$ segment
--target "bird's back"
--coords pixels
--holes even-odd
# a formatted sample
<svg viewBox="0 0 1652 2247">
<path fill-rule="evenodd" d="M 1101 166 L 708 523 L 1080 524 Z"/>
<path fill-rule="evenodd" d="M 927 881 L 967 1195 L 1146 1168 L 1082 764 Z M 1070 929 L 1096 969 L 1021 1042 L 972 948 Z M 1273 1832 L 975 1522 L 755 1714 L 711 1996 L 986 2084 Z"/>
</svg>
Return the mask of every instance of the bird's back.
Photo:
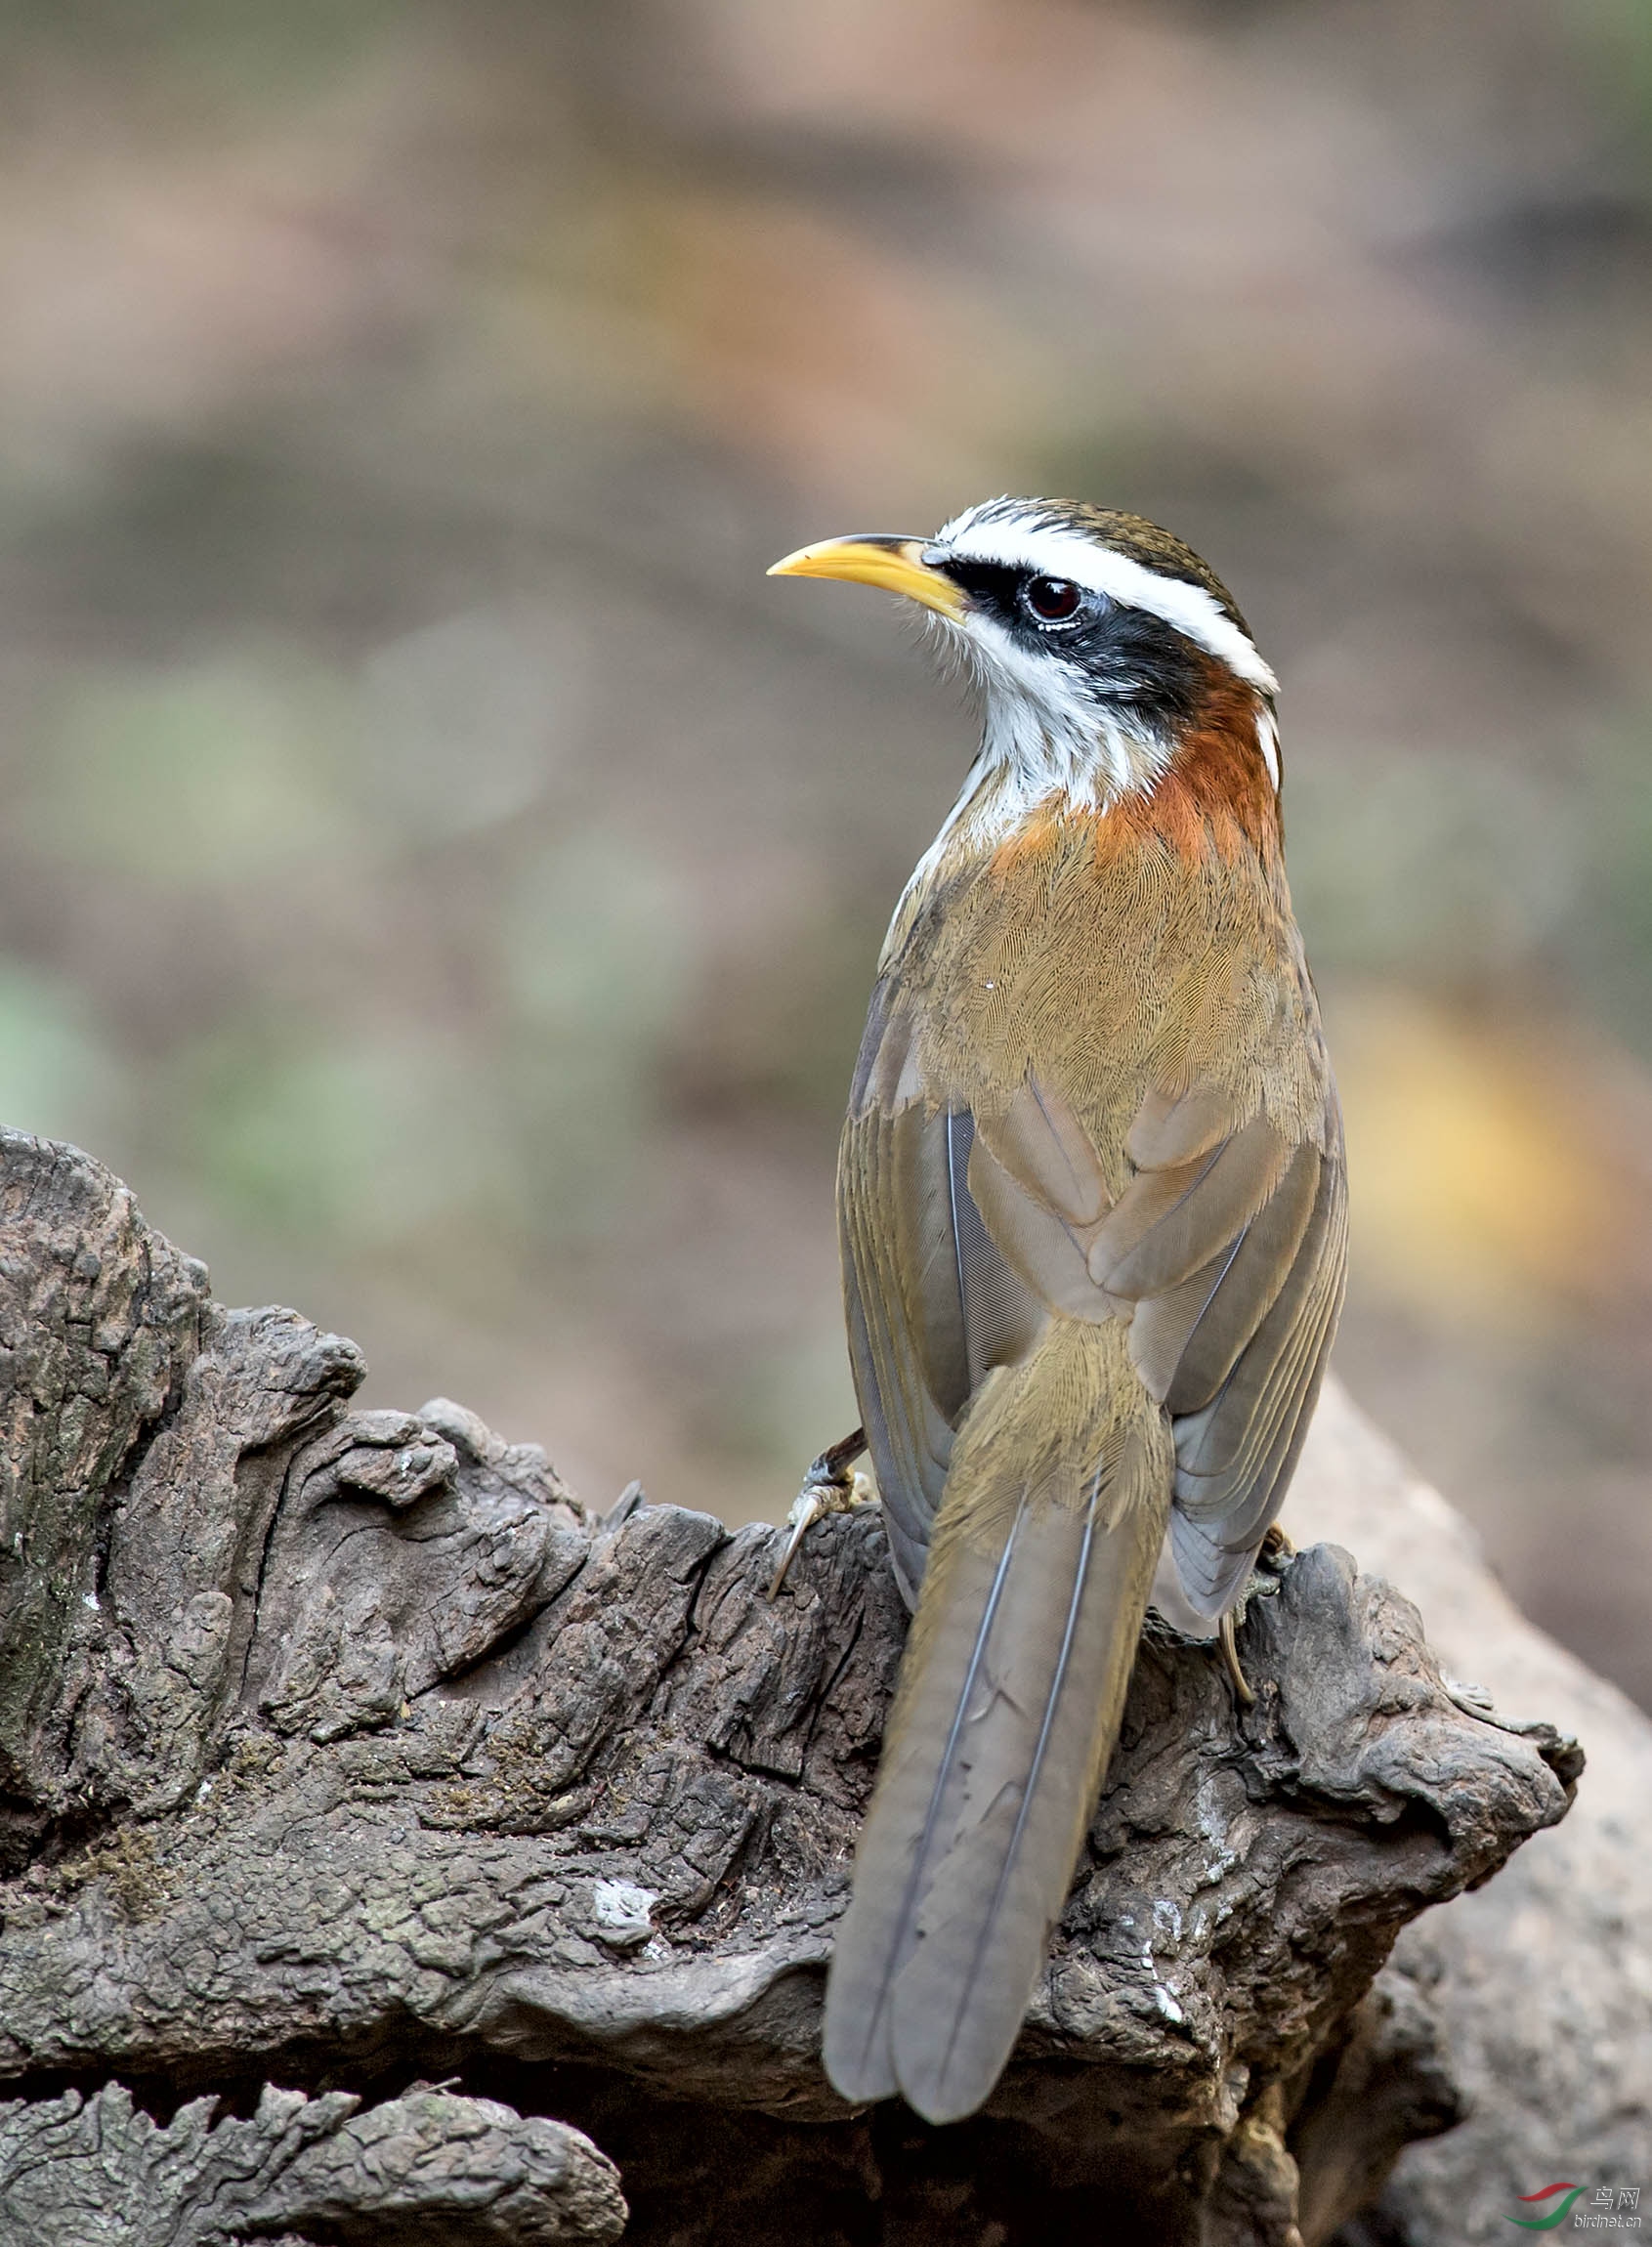
<svg viewBox="0 0 1652 2247">
<path fill-rule="evenodd" d="M 1315 1212 L 1335 1238 L 1310 1327 L 1322 1344 L 1340 1291 L 1335 1109 L 1313 999 L 1276 857 L 1167 803 L 1157 820 L 1130 828 L 1096 812 L 1042 811 L 988 849 L 942 851 L 898 915 L 869 1021 L 839 1163 L 839 1202 L 852 1353 L 899 1574 L 918 1608 L 832 1978 L 826 2054 L 840 2090 L 865 2099 L 896 2089 L 935 2119 L 970 2111 L 986 2097 L 1014 2041 L 1115 1736 L 1142 1614 L 1178 1479 L 1176 1429 L 1171 1383 L 1204 1318 L 1223 1332 L 1217 1390 L 1298 1260 Z M 1208 1300 L 1278 1200 L 1266 1273 L 1223 1326 Z M 1286 1415 L 1263 1395 L 1261 1468 L 1271 1498 L 1281 1426 L 1293 1436 L 1303 1398 L 1287 1380 Z M 1241 1576 L 1262 1530 L 1245 1482 Z"/>
</svg>

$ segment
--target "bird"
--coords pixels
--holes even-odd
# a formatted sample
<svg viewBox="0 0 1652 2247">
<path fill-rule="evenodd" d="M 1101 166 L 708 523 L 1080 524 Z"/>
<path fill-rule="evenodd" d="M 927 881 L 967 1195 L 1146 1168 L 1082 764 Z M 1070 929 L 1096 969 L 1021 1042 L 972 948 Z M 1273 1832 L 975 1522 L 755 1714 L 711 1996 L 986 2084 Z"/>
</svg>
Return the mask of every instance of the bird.
<svg viewBox="0 0 1652 2247">
<path fill-rule="evenodd" d="M 856 2104 L 895 2097 L 937 2125 L 974 2114 L 992 2096 L 1024 2023 L 1113 1754 L 1156 1566 L 1167 1545 L 1188 1601 L 1212 1622 L 1239 1600 L 1295 1468 L 1343 1300 L 1348 1207 L 1340 1109 L 1284 865 L 1276 680 L 1231 594 L 1188 545 L 1141 517 L 1082 502 L 1002 496 L 960 512 L 933 537 L 864 533 L 802 547 L 769 573 L 866 584 L 903 596 L 978 690 L 982 737 L 959 794 L 898 900 L 880 956 L 839 1146 L 837 1204 L 849 1355 L 895 1576 L 911 1618 L 829 1968 L 822 2043 L 828 2081 Z"/>
</svg>

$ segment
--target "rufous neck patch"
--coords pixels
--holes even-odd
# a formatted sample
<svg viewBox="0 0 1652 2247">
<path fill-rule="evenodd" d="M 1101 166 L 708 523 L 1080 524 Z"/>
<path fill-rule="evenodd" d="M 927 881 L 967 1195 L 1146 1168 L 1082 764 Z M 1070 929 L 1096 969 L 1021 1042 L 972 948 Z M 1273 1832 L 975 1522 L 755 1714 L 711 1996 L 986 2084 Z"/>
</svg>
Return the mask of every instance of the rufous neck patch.
<svg viewBox="0 0 1652 2247">
<path fill-rule="evenodd" d="M 1103 824 L 1111 837 L 1097 836 L 1100 849 L 1157 837 L 1186 860 L 1213 853 L 1229 861 L 1246 852 L 1271 862 L 1280 852 L 1281 832 L 1278 793 L 1257 728 L 1265 713 L 1255 692 L 1215 664 L 1195 718 L 1178 734 L 1167 768 L 1151 789 L 1134 792 L 1112 806 Z"/>
</svg>

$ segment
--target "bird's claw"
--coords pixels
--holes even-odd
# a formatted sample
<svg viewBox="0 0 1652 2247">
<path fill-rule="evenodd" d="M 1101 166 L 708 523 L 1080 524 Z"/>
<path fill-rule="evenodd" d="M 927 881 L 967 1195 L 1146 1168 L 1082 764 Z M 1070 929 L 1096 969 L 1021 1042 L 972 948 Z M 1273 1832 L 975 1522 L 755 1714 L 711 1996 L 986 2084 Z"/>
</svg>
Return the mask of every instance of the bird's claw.
<svg viewBox="0 0 1652 2247">
<path fill-rule="evenodd" d="M 1221 1617 L 1218 1635 L 1222 1657 L 1236 1695 L 1241 1704 L 1247 1708 L 1254 1705 L 1256 1697 L 1245 1676 L 1237 1652 L 1235 1613 L 1230 1607 Z"/>
<path fill-rule="evenodd" d="M 788 1513 L 786 1542 L 766 1593 L 771 1601 L 778 1596 L 793 1560 L 809 1529 L 826 1513 L 846 1511 L 873 1501 L 874 1494 L 867 1476 L 853 1465 L 866 1449 L 865 1433 L 860 1429 L 821 1454 L 811 1464 Z"/>
</svg>

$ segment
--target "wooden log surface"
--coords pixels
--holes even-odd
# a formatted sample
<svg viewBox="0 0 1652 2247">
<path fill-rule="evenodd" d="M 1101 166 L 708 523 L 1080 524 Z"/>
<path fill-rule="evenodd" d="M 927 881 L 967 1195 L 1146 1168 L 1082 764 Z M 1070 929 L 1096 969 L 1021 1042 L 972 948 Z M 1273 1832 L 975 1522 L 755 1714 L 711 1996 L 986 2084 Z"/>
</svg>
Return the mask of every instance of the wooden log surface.
<svg viewBox="0 0 1652 2247">
<path fill-rule="evenodd" d="M 528 2242 L 614 2238 L 653 2242 L 1052 2242 L 1102 2235 L 1223 2243 L 1496 2236 L 1519 2126 L 1488 2121 L 1518 2029 L 1494 2034 L 1501 1896 L 1553 1920 L 1557 1883 L 1574 1882 L 1578 1942 L 1652 1955 L 1607 1813 L 1565 1816 L 1583 1759 L 1552 1722 L 1507 1720 L 1444 1675 L 1409 1600 L 1343 1547 L 1440 1599 L 1440 1639 L 1521 1716 L 1586 1713 L 1616 1790 L 1646 1749 L 1644 1721 L 1576 1666 L 1507 1656 L 1519 1619 L 1496 1613 L 1456 1520 L 1334 1399 L 1295 1507 L 1332 1527 L 1255 1590 L 1240 1636 L 1257 1706 L 1240 1710 L 1211 1651 L 1151 1617 L 1110 1782 L 1017 2055 L 986 2115 L 947 2131 L 840 2104 L 819 2071 L 820 1991 L 906 1623 L 872 1511 L 819 1524 L 775 1603 L 763 1596 L 778 1535 L 639 1499 L 594 1514 L 532 1446 L 508 1446 L 459 1406 L 352 1413 L 361 1353 L 286 1310 L 229 1311 L 89 1157 L 15 1135 L 0 1144 L 0 2239 L 27 2241 Z M 1619 2051 L 1548 2110 L 1595 2136 L 1564 2162 L 1634 2158 L 1630 2007 Z M 1545 1968 L 1579 1988 L 1584 1969 L 1551 1924 Z M 1612 1811 L 1645 1849 L 1650 1791 Z M 1423 2157 L 1399 2150 L 1456 2122 L 1473 2095 L 1478 2112 Z"/>
</svg>

